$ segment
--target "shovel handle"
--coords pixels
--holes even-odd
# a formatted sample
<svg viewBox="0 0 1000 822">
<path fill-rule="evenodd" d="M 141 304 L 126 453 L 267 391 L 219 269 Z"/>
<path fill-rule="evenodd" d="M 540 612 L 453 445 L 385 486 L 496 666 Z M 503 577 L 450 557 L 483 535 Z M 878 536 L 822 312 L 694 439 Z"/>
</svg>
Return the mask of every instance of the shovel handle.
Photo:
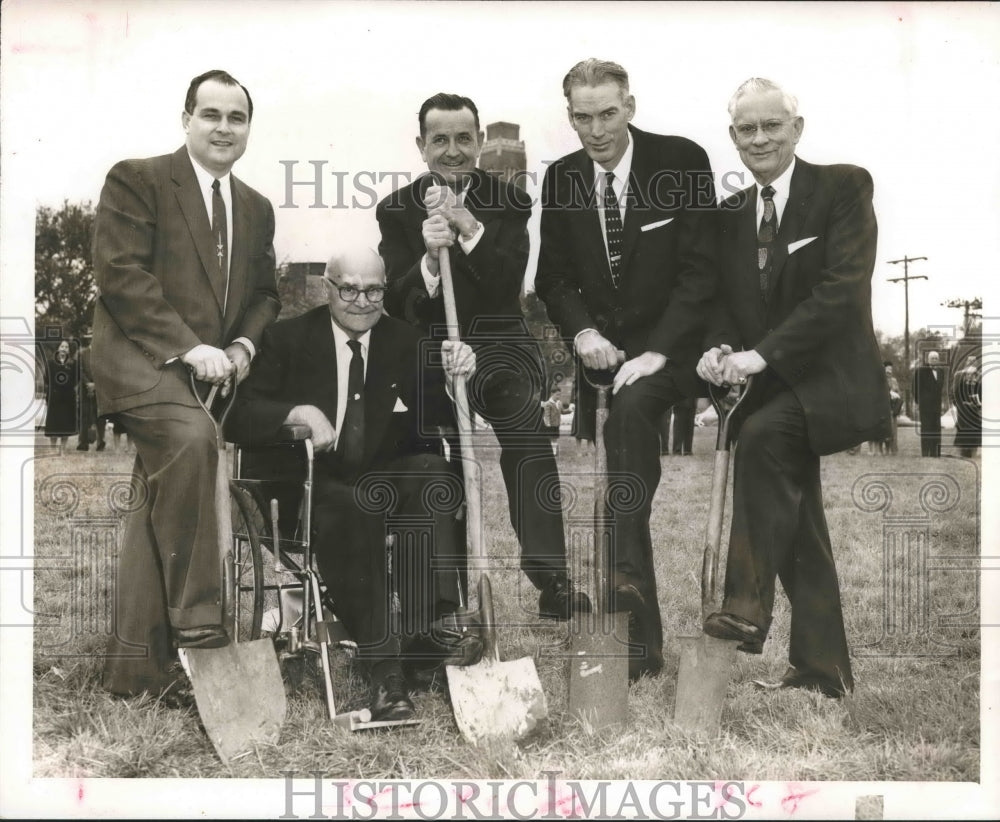
<svg viewBox="0 0 1000 822">
<path fill-rule="evenodd" d="M 595 618 L 600 618 L 607 610 L 606 596 L 608 584 L 607 551 L 609 539 L 609 531 L 606 512 L 606 501 L 608 485 L 607 476 L 607 453 L 604 437 L 604 428 L 609 414 L 608 407 L 608 385 L 591 383 L 595 387 L 597 394 L 597 402 L 595 418 L 595 466 L 594 489 L 594 547 L 593 551 Z"/>
<path fill-rule="evenodd" d="M 739 393 L 733 404 L 726 409 L 724 402 L 732 390 L 732 386 L 726 385 L 724 394 L 714 385 L 709 385 L 709 396 L 718 416 L 718 429 L 710 498 L 710 504 L 701 577 L 701 605 L 703 622 L 715 608 L 722 528 L 730 460 L 729 425 L 734 413 L 748 394 L 754 378 L 749 377 L 746 383 L 736 387 Z"/>
</svg>

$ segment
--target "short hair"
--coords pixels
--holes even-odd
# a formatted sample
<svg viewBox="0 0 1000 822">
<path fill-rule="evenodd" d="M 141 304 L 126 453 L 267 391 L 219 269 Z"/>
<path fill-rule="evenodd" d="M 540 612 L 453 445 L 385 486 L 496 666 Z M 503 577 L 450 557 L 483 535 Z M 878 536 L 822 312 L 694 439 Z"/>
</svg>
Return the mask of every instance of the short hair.
<svg viewBox="0 0 1000 822">
<path fill-rule="evenodd" d="M 883 367 L 892 367 L 893 365 L 892 361 L 887 360 L 883 360 Z"/>
<path fill-rule="evenodd" d="M 776 91 L 781 94 L 784 105 L 790 116 L 796 117 L 798 110 L 798 100 L 776 83 L 768 79 L 753 77 L 742 83 L 733 95 L 728 104 L 728 112 L 732 120 L 739 101 L 743 96 L 751 93 L 770 92 Z"/>
<path fill-rule="evenodd" d="M 249 91 L 231 75 L 227 71 L 217 69 L 208 71 L 192 79 L 185 100 L 184 109 L 188 114 L 193 115 L 196 103 L 197 93 L 200 85 L 209 80 L 214 80 L 224 85 L 240 87 L 246 95 L 248 104 L 248 121 L 252 120 L 253 110 L 253 103 Z"/>
<path fill-rule="evenodd" d="M 614 62 L 589 58 L 574 65 L 563 79 L 563 89 L 564 95 L 568 101 L 572 88 L 579 86 L 597 86 L 609 81 L 618 84 L 623 96 L 629 94 L 629 80 L 627 71 L 620 65 Z"/>
<path fill-rule="evenodd" d="M 465 108 L 469 109 L 474 117 L 476 133 L 481 131 L 478 110 L 475 104 L 470 98 L 455 94 L 441 92 L 434 95 L 423 102 L 418 113 L 419 128 L 421 137 L 426 136 L 426 114 L 433 109 L 448 111 L 460 111 Z"/>
</svg>

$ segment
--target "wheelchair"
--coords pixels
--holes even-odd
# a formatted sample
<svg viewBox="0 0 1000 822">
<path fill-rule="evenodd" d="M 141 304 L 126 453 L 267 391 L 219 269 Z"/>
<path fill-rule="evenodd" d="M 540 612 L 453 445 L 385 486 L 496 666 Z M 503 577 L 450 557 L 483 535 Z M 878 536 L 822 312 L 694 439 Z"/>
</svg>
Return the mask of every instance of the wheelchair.
<svg viewBox="0 0 1000 822">
<path fill-rule="evenodd" d="M 387 723 L 370 723 L 367 709 L 338 715 L 333 682 L 332 657 L 338 649 L 353 657 L 356 647 L 337 618 L 316 567 L 311 541 L 311 518 L 313 502 L 314 449 L 308 426 L 286 425 L 274 443 L 252 447 L 236 444 L 230 491 L 232 502 L 234 572 L 225 586 L 233 619 L 233 641 L 252 641 L 270 635 L 280 661 L 310 657 L 318 659 L 329 720 L 355 731 L 364 725 L 409 724 L 418 720 Z M 250 457 L 275 450 L 286 453 L 286 461 L 296 461 L 304 477 L 293 493 L 289 493 L 290 479 L 253 477 L 247 470 Z M 279 498 L 284 497 L 286 510 L 282 512 Z M 387 540 L 387 550 L 391 550 L 391 540 Z"/>
</svg>

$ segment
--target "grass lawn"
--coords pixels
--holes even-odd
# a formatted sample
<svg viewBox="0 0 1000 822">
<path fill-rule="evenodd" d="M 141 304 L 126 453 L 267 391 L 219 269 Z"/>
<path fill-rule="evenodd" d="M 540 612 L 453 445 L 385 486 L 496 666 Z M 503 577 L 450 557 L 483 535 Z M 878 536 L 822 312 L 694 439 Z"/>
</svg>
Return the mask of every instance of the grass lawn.
<svg viewBox="0 0 1000 822">
<path fill-rule="evenodd" d="M 560 779 L 942 781 L 980 780 L 980 650 L 978 577 L 973 561 L 979 554 L 979 462 L 957 459 L 921 460 L 914 429 L 901 429 L 898 457 L 836 454 L 823 461 L 823 480 L 857 682 L 855 694 L 839 702 L 801 691 L 757 692 L 750 680 L 779 677 L 786 664 L 789 612 L 779 591 L 773 628 L 761 657 L 739 656 L 729 689 L 720 738 L 709 744 L 682 733 L 671 721 L 680 637 L 699 630 L 699 576 L 709 492 L 715 431 L 696 429 L 693 457 L 664 456 L 652 523 L 667 667 L 659 677 L 641 680 L 628 691 L 628 727 L 592 735 L 566 714 L 565 626 L 534 621 L 538 595 L 516 569 L 517 548 L 507 515 L 496 450 L 478 449 L 484 468 L 486 545 L 499 570 L 492 573 L 499 614 L 502 659 L 534 656 L 548 699 L 550 719 L 537 735 L 519 745 L 472 747 L 457 732 L 446 695 L 440 689 L 415 696 L 422 726 L 403 731 L 351 735 L 327 723 L 319 678 L 312 668 L 286 671 L 290 711 L 279 743 L 225 766 L 218 761 L 194 711 L 172 710 L 150 699 L 117 700 L 100 689 L 101 653 L 112 621 L 109 600 L 119 528 L 108 501 L 121 500 L 132 462 L 127 455 L 70 452 L 62 458 L 39 450 L 35 464 L 35 607 L 33 765 L 35 777 L 279 777 L 281 771 L 319 771 L 331 778 L 379 779 L 452 778 L 540 779 L 544 771 L 561 771 Z M 559 451 L 559 468 L 574 492 L 565 494 L 568 528 L 573 535 L 589 532 L 592 453 L 564 436 Z M 336 685 L 341 709 L 366 706 L 367 686 L 344 659 L 338 659 Z"/>
</svg>

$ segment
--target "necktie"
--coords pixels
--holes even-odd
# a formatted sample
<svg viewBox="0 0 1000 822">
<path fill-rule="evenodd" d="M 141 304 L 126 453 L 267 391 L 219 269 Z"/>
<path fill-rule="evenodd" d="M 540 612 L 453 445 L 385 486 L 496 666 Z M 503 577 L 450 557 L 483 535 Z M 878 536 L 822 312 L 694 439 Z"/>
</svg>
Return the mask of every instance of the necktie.
<svg viewBox="0 0 1000 822">
<path fill-rule="evenodd" d="M 352 352 L 349 370 L 345 414 L 338 442 L 338 452 L 341 456 L 343 467 L 348 474 L 353 476 L 361 466 L 364 447 L 364 364 L 360 341 L 350 339 L 347 343 Z"/>
<path fill-rule="evenodd" d="M 758 260 L 760 293 L 762 302 L 766 300 L 770 275 L 772 268 L 773 247 L 777 232 L 777 219 L 775 206 L 773 198 L 776 191 L 769 185 L 760 190 L 764 206 L 764 211 L 758 234 Z"/>
<path fill-rule="evenodd" d="M 604 193 L 604 215 L 607 238 L 608 253 L 613 284 L 616 289 L 619 285 L 622 257 L 623 227 L 619 208 L 619 204 L 612 185 L 615 177 L 613 172 L 606 172 L 606 181 Z"/>
<path fill-rule="evenodd" d="M 217 178 L 212 185 L 212 231 L 214 240 L 216 244 L 216 255 L 218 263 L 218 272 L 219 278 L 218 282 L 222 289 L 224 311 L 228 288 L 228 239 L 226 206 L 221 194 L 220 182 Z"/>
</svg>

